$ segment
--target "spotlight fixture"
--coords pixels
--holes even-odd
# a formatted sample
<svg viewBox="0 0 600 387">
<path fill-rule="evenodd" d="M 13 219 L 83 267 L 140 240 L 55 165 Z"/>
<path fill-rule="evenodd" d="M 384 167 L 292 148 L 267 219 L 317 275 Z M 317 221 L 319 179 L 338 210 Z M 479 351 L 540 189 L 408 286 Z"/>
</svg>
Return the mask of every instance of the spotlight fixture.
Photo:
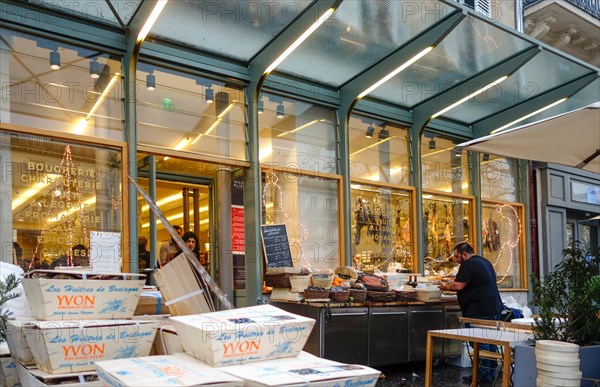
<svg viewBox="0 0 600 387">
<path fill-rule="evenodd" d="M 94 79 L 98 79 L 100 76 L 101 69 L 101 65 L 100 63 L 96 61 L 96 57 L 91 63 L 90 61 L 90 77 Z"/>
<path fill-rule="evenodd" d="M 264 101 L 261 99 L 259 99 L 258 104 L 258 114 L 263 114 L 264 110 Z"/>
<path fill-rule="evenodd" d="M 151 91 L 155 90 L 156 86 L 155 76 L 153 73 L 149 73 L 146 77 L 146 89 L 150 91 Z"/>
<path fill-rule="evenodd" d="M 486 162 L 490 160 L 490 155 L 486 153 L 484 154 L 483 155 L 483 161 Z"/>
<path fill-rule="evenodd" d="M 214 91 L 212 88 L 212 86 L 208 86 L 206 89 L 205 94 L 205 102 L 211 104 L 214 102 Z"/>
<path fill-rule="evenodd" d="M 285 114 L 284 105 L 281 103 L 277 105 L 276 110 L 276 117 L 279 118 L 284 118 Z"/>
<path fill-rule="evenodd" d="M 434 138 L 431 138 L 429 141 L 429 150 L 435 150 L 436 148 L 436 143 Z"/>
<path fill-rule="evenodd" d="M 49 58 L 50 62 L 50 68 L 54 70 L 59 70 L 61 67 L 61 63 L 59 51 L 55 50 L 51 52 Z"/>
<path fill-rule="evenodd" d="M 378 140 L 383 141 L 381 140 L 385 140 L 389 138 L 389 132 L 384 126 L 379 132 L 378 136 Z"/>
<path fill-rule="evenodd" d="M 374 133 L 375 128 L 371 125 L 367 127 L 366 133 L 366 137 L 368 138 L 372 138 Z"/>
</svg>

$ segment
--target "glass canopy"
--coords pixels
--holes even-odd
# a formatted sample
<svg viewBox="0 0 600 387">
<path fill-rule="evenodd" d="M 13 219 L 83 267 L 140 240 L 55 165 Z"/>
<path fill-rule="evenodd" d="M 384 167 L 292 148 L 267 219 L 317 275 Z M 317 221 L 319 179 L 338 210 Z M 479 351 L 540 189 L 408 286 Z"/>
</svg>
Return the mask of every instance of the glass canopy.
<svg viewBox="0 0 600 387">
<path fill-rule="evenodd" d="M 454 1 L 341 0 L 335 12 L 290 54 L 274 71 L 281 74 L 343 90 L 345 85 L 357 80 L 368 87 L 386 75 L 380 68 L 395 69 L 428 46 L 434 46 L 430 52 L 392 77 L 365 97 L 404 109 L 420 109 L 429 116 L 469 95 L 465 90 L 469 86 L 473 92 L 504 76 L 509 76 L 503 82 L 443 113 L 436 119 L 447 120 L 467 128 L 482 120 L 506 119 L 506 111 L 533 101 L 530 113 L 554 101 L 557 91 L 565 90 L 567 101 L 528 119 L 535 121 L 547 115 L 563 113 L 598 101 L 598 68 L 582 62 L 510 28 L 485 17 Z M 334 1 L 293 0 L 284 2 L 231 0 L 218 2 L 170 0 L 146 39 L 177 49 L 183 46 L 195 48 L 192 53 L 182 49 L 181 58 L 203 52 L 213 60 L 222 60 L 224 64 L 233 60 L 246 67 L 260 54 L 272 51 L 281 54 L 291 43 L 285 32 L 289 30 L 298 36 L 305 30 L 307 17 L 314 23 Z M 47 7 L 70 16 L 112 25 L 130 22 L 143 3 L 138 0 L 122 0 L 59 2 L 52 0 L 35 0 L 35 6 Z M 539 52 L 514 65 L 524 51 L 539 46 Z M 459 22 L 449 24 L 449 18 L 463 16 Z"/>
</svg>

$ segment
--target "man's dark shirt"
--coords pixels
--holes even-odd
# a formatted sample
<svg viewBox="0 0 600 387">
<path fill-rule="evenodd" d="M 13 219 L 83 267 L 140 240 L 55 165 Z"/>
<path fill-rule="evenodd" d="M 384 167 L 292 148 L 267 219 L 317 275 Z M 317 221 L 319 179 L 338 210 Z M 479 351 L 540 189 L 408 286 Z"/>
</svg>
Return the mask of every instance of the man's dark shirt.
<svg viewBox="0 0 600 387">
<path fill-rule="evenodd" d="M 493 316 L 499 314 L 503 310 L 503 306 L 498 289 L 496 281 L 496 273 L 491 263 L 486 259 L 478 255 L 474 255 L 461 264 L 455 280 L 457 282 L 465 283 L 466 287 L 456 293 L 464 317 L 480 317 Z"/>
</svg>

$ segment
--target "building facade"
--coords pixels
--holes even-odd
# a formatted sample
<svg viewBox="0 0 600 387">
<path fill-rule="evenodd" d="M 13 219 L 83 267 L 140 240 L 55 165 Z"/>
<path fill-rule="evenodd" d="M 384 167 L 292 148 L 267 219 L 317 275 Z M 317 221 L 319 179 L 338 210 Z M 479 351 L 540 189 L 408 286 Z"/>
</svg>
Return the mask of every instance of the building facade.
<svg viewBox="0 0 600 387">
<path fill-rule="evenodd" d="M 5 1 L 0 12 L 2 98 L 0 107 L 2 182 L 0 191 L 2 259 L 30 268 L 79 263 L 74 247 L 84 244 L 93 257 L 111 255 L 131 272 L 156 264 L 161 245 L 170 241 L 169 223 L 197 233 L 205 261 L 224 291 L 240 305 L 253 304 L 260 294 L 265 263 L 260 232 L 262 224 L 285 224 L 295 265 L 320 270 L 351 264 L 366 270 L 402 269 L 442 276 L 452 270 L 451 247 L 466 239 L 495 264 L 500 286 L 507 291 L 525 291 L 535 258 L 531 246 L 531 181 L 528 162 L 466 151 L 456 145 L 504 126 L 521 124 L 598 101 L 598 69 L 517 32 L 509 23 L 519 18 L 514 9 L 507 13 L 504 1 L 492 8 L 491 18 L 465 4 L 454 2 L 414 2 L 296 1 L 283 3 L 136 1 L 62 3 Z M 148 239 L 149 263 L 140 263 L 138 237 Z M 564 104 L 527 116 L 552 104 L 558 94 L 570 97 Z M 151 14 L 160 13 L 147 36 L 143 28 Z M 586 176 L 585 183 L 594 185 L 596 176 Z"/>
</svg>

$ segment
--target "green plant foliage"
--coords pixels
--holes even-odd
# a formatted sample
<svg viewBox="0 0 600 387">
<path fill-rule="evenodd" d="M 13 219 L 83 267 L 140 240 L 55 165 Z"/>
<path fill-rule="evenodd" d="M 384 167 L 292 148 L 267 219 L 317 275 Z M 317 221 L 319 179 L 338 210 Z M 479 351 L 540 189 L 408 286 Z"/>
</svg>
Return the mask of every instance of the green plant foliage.
<svg viewBox="0 0 600 387">
<path fill-rule="evenodd" d="M 598 315 L 600 308 L 600 250 L 586 251 L 580 248 L 578 243 L 574 243 L 574 247 L 563 250 L 564 260 L 555 267 L 542 281 L 533 275 L 531 276 L 534 296 L 534 304 L 538 306 L 540 317 L 536 319 L 533 331 L 536 339 L 554 340 L 570 342 L 580 345 L 588 345 L 600 343 L 600 319 Z"/>
<path fill-rule="evenodd" d="M 13 291 L 18 287 L 21 282 L 21 279 L 16 277 L 15 274 L 9 274 L 4 281 L 0 279 L 0 342 L 4 342 L 6 339 L 5 330 L 4 332 L 5 322 L 11 318 L 12 312 L 5 307 L 7 302 L 20 296 L 20 293 Z"/>
</svg>

